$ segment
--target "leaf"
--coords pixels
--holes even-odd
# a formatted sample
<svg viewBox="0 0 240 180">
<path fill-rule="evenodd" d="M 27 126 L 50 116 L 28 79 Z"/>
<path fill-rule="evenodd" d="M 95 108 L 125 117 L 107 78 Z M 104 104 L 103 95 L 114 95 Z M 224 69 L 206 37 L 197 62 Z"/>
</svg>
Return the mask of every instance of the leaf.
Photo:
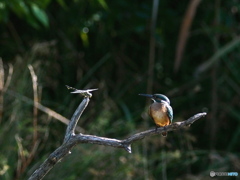
<svg viewBox="0 0 240 180">
<path fill-rule="evenodd" d="M 231 41 L 225 45 L 216 52 L 215 53 L 212 57 L 207 60 L 196 69 L 195 75 L 197 76 L 205 71 L 211 67 L 216 61 L 220 60 L 220 58 L 224 56 L 230 52 L 234 50 L 234 48 L 235 48 L 240 45 L 240 37 L 237 37 L 235 38 Z"/>
<path fill-rule="evenodd" d="M 57 1 L 60 5 L 61 6 L 65 9 L 67 8 L 66 4 L 64 0 L 57 0 Z"/>
<path fill-rule="evenodd" d="M 52 0 L 42 0 L 37 2 L 40 7 L 45 8 L 48 6 L 51 1 Z"/>
<path fill-rule="evenodd" d="M 105 0 L 98 0 L 99 4 L 106 10 L 108 10 L 109 9 L 107 3 L 106 4 Z"/>
<path fill-rule="evenodd" d="M 11 11 L 12 9 L 17 15 L 19 17 L 23 18 L 25 16 L 29 16 L 30 14 L 29 9 L 25 2 L 23 1 L 13 1 L 9 6 L 11 7 Z"/>
<path fill-rule="evenodd" d="M 82 31 L 80 32 L 80 36 L 82 40 L 84 47 L 88 47 L 89 45 L 88 34 Z"/>
<path fill-rule="evenodd" d="M 6 8 L 6 4 L 3 2 L 1 2 L 0 5 L 0 22 L 7 22 L 8 20 L 8 12 Z"/>
<path fill-rule="evenodd" d="M 31 9 L 33 14 L 40 22 L 40 23 L 46 27 L 50 26 L 49 25 L 49 22 L 47 14 L 35 4 L 32 3 L 31 5 Z"/>
</svg>

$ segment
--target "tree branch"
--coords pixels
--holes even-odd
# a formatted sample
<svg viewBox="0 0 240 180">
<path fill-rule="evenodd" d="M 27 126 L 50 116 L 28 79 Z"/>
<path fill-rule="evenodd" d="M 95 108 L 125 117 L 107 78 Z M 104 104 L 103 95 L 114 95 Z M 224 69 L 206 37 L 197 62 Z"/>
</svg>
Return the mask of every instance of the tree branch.
<svg viewBox="0 0 240 180">
<path fill-rule="evenodd" d="M 131 153 L 131 144 L 136 141 L 142 139 L 146 137 L 155 135 L 163 132 L 172 131 L 183 128 L 188 127 L 197 120 L 206 115 L 206 113 L 199 113 L 193 116 L 187 120 L 182 122 L 176 122 L 170 125 L 161 128 L 153 129 L 134 134 L 125 139 L 121 140 L 91 135 L 79 134 L 75 134 L 75 128 L 78 121 L 81 115 L 87 106 L 90 100 L 90 96 L 85 96 L 83 100 L 73 115 L 70 123 L 67 128 L 66 133 L 63 144 L 52 153 L 49 156 L 43 163 L 31 176 L 28 180 L 39 180 L 43 178 L 54 166 L 57 163 L 64 157 L 68 154 L 70 154 L 71 149 L 76 145 L 82 143 L 88 143 L 114 147 L 119 148 L 124 148 L 127 152 Z"/>
<path fill-rule="evenodd" d="M 89 102 L 89 98 L 87 96 L 87 98 L 85 97 L 82 102 L 74 113 L 68 125 L 65 136 L 64 140 L 64 144 L 71 136 L 75 135 L 75 129 L 77 125 L 79 119 L 81 115 L 87 106 Z"/>
</svg>

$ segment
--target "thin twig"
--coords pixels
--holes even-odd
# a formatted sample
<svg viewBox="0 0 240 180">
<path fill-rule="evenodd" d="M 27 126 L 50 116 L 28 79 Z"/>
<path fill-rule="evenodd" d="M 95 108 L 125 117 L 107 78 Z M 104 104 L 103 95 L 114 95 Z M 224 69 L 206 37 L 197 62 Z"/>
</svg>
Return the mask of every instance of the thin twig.
<svg viewBox="0 0 240 180">
<path fill-rule="evenodd" d="M 148 76 L 147 89 L 147 93 L 150 94 L 152 93 L 153 81 L 154 75 L 154 71 L 155 53 L 155 46 L 156 42 L 155 33 L 157 17 L 158 12 L 159 0 L 153 0 L 152 13 L 151 21 L 150 34 L 150 40 L 149 55 L 149 59 Z"/>
<path fill-rule="evenodd" d="M 3 113 L 3 101 L 4 87 L 4 70 L 3 65 L 2 58 L 0 58 L 0 122 L 1 124 Z"/>
<path fill-rule="evenodd" d="M 217 120 L 219 109 L 219 88 L 218 84 L 219 72 L 218 73 L 219 67 L 219 62 L 217 61 L 215 61 L 211 70 L 212 92 L 211 98 L 211 116 L 210 114 L 211 120 L 208 125 L 207 125 L 209 129 L 211 129 L 209 136 L 210 146 L 211 149 L 214 150 L 216 145 L 217 132 L 219 127 L 219 123 L 218 125 Z M 220 0 L 215 0 L 215 11 L 214 26 L 217 27 L 220 25 L 220 6 L 221 8 Z M 213 37 L 215 53 L 216 52 L 219 50 L 220 41 L 220 37 L 218 33 L 215 33 L 217 34 Z"/>
<path fill-rule="evenodd" d="M 0 91 L 3 91 L 4 83 L 4 71 L 2 58 L 0 56 Z"/>
<path fill-rule="evenodd" d="M 9 67 L 7 79 L 5 83 L 4 82 L 4 69 L 3 65 L 2 58 L 0 58 L 0 123 L 1 123 L 3 116 L 3 110 L 4 98 L 4 94 L 6 91 L 11 81 L 13 71 L 13 67 L 10 63 L 9 66 Z"/>
<path fill-rule="evenodd" d="M 18 151 L 18 157 L 17 166 L 16 179 L 19 179 L 20 173 L 21 175 L 22 168 L 22 164 L 26 162 L 26 159 L 24 154 L 24 150 L 21 140 L 21 139 L 16 133 L 15 137 L 16 143 L 17 141 Z"/>
<path fill-rule="evenodd" d="M 121 140 L 109 138 L 90 135 L 79 134 L 75 135 L 74 128 L 78 121 L 82 113 L 90 101 L 89 97 L 85 97 L 75 112 L 71 120 L 74 122 L 69 123 L 64 140 L 63 144 L 52 153 L 49 156 L 43 163 L 31 176 L 28 180 L 39 180 L 43 178 L 54 166 L 56 164 L 68 154 L 69 154 L 72 148 L 76 145 L 82 143 L 88 143 L 114 147 L 119 148 L 124 148 L 127 152 L 131 153 L 131 144 L 136 141 L 152 135 L 160 134 L 163 132 L 172 131 L 183 128 L 188 127 L 197 120 L 206 115 L 206 113 L 201 113 L 197 114 L 185 121 L 181 122 L 176 122 L 170 125 L 166 126 L 162 128 L 158 128 L 157 130 L 154 128 L 143 132 L 137 133 L 125 139 Z"/>
<path fill-rule="evenodd" d="M 35 144 L 37 140 L 37 119 L 38 109 L 36 107 L 38 102 L 39 102 L 38 98 L 37 85 L 37 77 L 32 66 L 30 65 L 28 65 L 29 70 L 32 78 L 33 88 L 34 101 L 33 112 L 33 144 Z"/>
<path fill-rule="evenodd" d="M 65 117 L 55 111 L 54 111 L 51 109 L 39 103 L 34 103 L 34 101 L 31 101 L 33 100 L 29 98 L 18 93 L 11 90 L 8 90 L 6 93 L 19 99 L 20 100 L 32 105 L 33 105 L 41 111 L 47 114 L 47 115 L 56 119 L 67 125 L 68 125 L 70 121 Z M 78 126 L 76 128 L 77 133 L 78 132 L 84 132 L 86 131 L 82 128 Z"/>
<path fill-rule="evenodd" d="M 34 105 L 33 108 L 33 135 L 32 146 L 29 154 L 25 162 L 23 164 L 22 162 L 21 175 L 23 171 L 24 172 L 27 167 L 32 161 L 32 160 L 34 157 L 37 150 L 38 146 L 40 142 L 38 139 L 37 118 L 38 112 L 38 108 L 36 107 L 39 101 L 38 97 L 37 82 L 37 77 L 32 66 L 30 65 L 28 65 L 29 70 L 31 75 L 33 86 Z"/>
<path fill-rule="evenodd" d="M 189 5 L 186 12 L 184 17 L 183 20 L 180 31 L 178 38 L 178 43 L 177 43 L 175 59 L 174 66 L 174 70 L 176 73 L 179 69 L 184 51 L 187 40 L 189 33 L 190 29 L 193 19 L 195 16 L 196 10 L 198 6 L 201 1 L 202 0 L 191 0 L 190 2 L 189 0 Z"/>
<path fill-rule="evenodd" d="M 12 78 L 13 70 L 13 65 L 12 64 L 8 64 L 9 67 L 8 74 L 6 81 L 4 85 L 3 92 L 5 92 L 8 88 L 10 84 Z"/>
<path fill-rule="evenodd" d="M 146 92 L 149 94 L 152 94 L 153 85 L 154 77 L 154 71 L 155 57 L 156 43 L 156 39 L 155 35 L 157 20 L 158 10 L 159 4 L 159 0 L 153 0 L 151 22 L 150 26 L 150 30 L 149 55 L 149 59 L 148 70 L 147 74 L 148 74 L 147 84 L 147 88 Z M 147 161 L 143 161 L 144 169 L 144 177 L 145 179 L 149 179 L 148 172 L 147 163 L 148 163 Z M 147 152 L 148 146 L 146 142 L 144 140 L 143 145 L 144 156 L 147 157 Z M 148 101 L 150 100 L 146 99 L 146 103 L 148 103 Z M 147 159 L 146 157 L 145 159 Z"/>
<path fill-rule="evenodd" d="M 218 49 L 212 57 L 211 57 L 198 67 L 195 72 L 195 76 L 198 76 L 207 70 L 214 65 L 214 63 L 222 59 L 220 58 L 224 56 L 227 54 L 232 51 L 234 51 L 232 50 L 240 45 L 240 37 L 238 36 L 234 38 L 232 39 L 234 40 L 232 40 L 228 43 L 222 47 Z"/>
<path fill-rule="evenodd" d="M 38 103 L 38 99 L 37 84 L 37 77 L 31 65 L 28 65 L 29 70 L 32 78 L 33 88 L 34 101 L 33 112 L 33 133 L 32 146 L 29 153 L 26 157 L 20 153 L 19 154 L 21 160 L 18 164 L 18 170 L 16 176 L 17 179 L 19 179 L 21 175 L 32 161 L 34 157 L 37 150 L 38 146 L 40 142 L 38 139 L 37 120 L 38 108 L 36 107 Z M 22 142 L 17 139 L 16 139 L 18 143 L 19 152 L 23 151 L 23 148 L 22 144 L 20 143 Z M 19 145 L 21 144 L 21 146 Z"/>
</svg>

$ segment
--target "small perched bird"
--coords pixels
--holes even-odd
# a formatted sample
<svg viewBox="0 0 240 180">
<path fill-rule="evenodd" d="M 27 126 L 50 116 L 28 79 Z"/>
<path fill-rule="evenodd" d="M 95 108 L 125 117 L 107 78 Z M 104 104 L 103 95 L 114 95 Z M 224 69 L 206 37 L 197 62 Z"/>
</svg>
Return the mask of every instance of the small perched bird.
<svg viewBox="0 0 240 180">
<path fill-rule="evenodd" d="M 162 94 L 152 94 L 154 95 L 146 94 L 139 94 L 139 95 L 148 97 L 152 99 L 153 101 L 153 102 L 150 106 L 148 111 L 149 115 L 154 121 L 158 128 L 159 127 L 163 127 L 168 125 L 172 123 L 173 115 L 173 110 L 171 106 L 170 105 L 170 101 L 167 96 L 166 96 Z M 166 137 L 167 136 L 167 132 L 163 132 L 162 135 Z"/>
<path fill-rule="evenodd" d="M 80 90 L 77 89 L 69 86 L 67 85 L 65 86 L 69 89 L 75 90 L 74 91 L 70 93 L 78 93 L 85 97 L 87 97 L 91 98 L 92 96 L 93 95 L 89 92 L 94 91 L 99 89 L 94 89 Z"/>
</svg>

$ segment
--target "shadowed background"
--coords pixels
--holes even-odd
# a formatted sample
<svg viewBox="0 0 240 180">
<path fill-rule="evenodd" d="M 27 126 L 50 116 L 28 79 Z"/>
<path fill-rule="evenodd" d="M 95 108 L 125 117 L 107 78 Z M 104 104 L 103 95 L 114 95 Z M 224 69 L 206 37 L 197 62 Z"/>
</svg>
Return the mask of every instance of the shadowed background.
<svg viewBox="0 0 240 180">
<path fill-rule="evenodd" d="M 155 127 L 154 121 L 147 116 L 147 109 L 150 102 L 146 98 L 138 96 L 139 93 L 162 93 L 169 97 L 174 113 L 174 121 L 182 121 L 199 112 L 208 112 L 207 117 L 195 123 L 187 130 L 169 132 L 168 137 L 154 136 L 135 143 L 132 147 L 132 154 L 127 154 L 124 150 L 89 144 L 82 144 L 75 147 L 71 154 L 53 168 L 45 179 L 65 179 L 69 180 L 82 179 L 200 179 L 209 178 L 210 171 L 229 172 L 240 172 L 240 155 L 239 151 L 240 123 L 239 102 L 240 96 L 240 40 L 239 36 L 240 1 L 202 1 L 198 0 L 182 1 L 152 0 L 154 1 L 98 0 L 85 1 L 81 0 L 66 1 L 62 0 L 2 0 L 0 4 L 0 79 L 0 179 L 27 179 L 46 157 L 62 143 L 66 128 L 65 122 L 70 118 L 83 97 L 70 93 L 65 86 L 66 84 L 79 89 L 98 88 L 78 124 L 84 133 L 120 139 L 125 138 L 131 134 Z"/>
</svg>

